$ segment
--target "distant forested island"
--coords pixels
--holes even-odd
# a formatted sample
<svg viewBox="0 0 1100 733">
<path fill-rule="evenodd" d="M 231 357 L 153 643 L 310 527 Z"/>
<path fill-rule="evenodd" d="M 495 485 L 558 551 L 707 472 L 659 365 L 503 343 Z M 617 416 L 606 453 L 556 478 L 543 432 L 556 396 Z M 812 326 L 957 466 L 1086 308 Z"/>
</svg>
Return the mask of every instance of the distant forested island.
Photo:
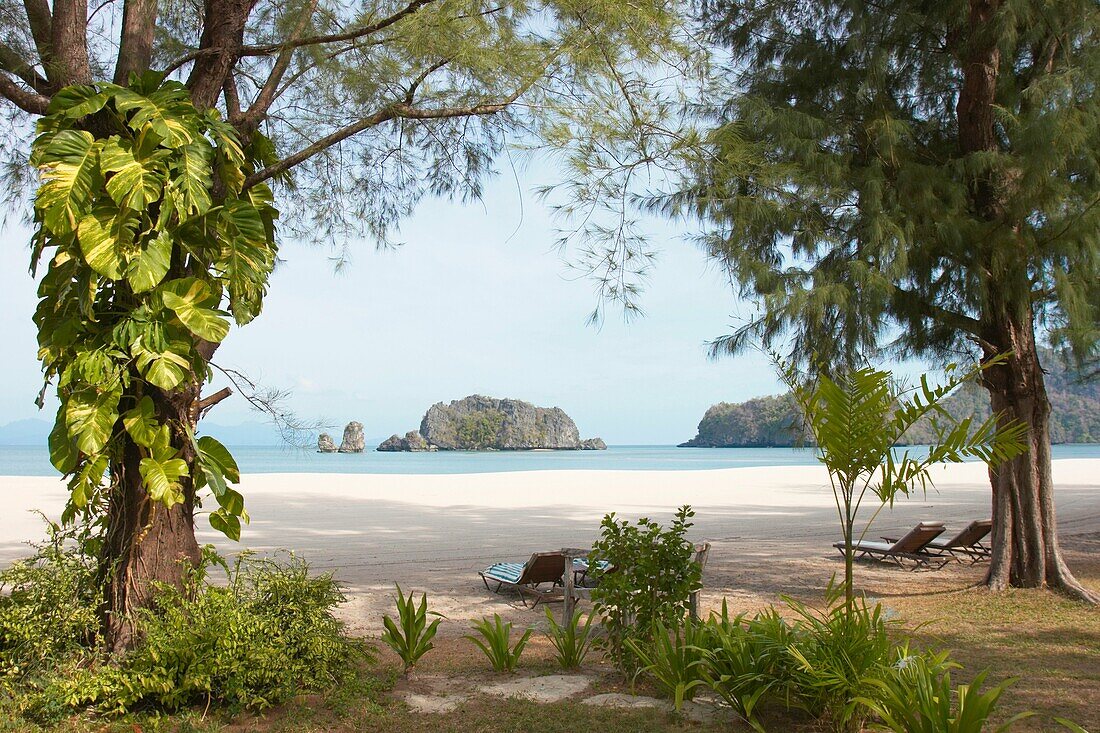
<svg viewBox="0 0 1100 733">
<path fill-rule="evenodd" d="M 805 443 L 799 434 L 797 415 L 793 400 L 788 394 L 756 398 L 740 403 L 719 403 L 709 408 L 698 426 L 698 434 L 679 447 L 788 447 Z M 1051 426 L 1051 440 L 1055 443 L 1100 443 L 1100 381 L 1081 383 L 1055 359 L 1049 355 L 1043 362 L 1051 366 L 1046 378 L 1048 395 L 1052 405 Z M 943 403 L 945 408 L 958 419 L 973 414 L 983 419 L 990 414 L 988 395 L 980 386 L 972 383 L 963 386 Z M 925 444 L 934 441 L 930 423 L 922 421 L 906 434 L 906 444 Z"/>
</svg>

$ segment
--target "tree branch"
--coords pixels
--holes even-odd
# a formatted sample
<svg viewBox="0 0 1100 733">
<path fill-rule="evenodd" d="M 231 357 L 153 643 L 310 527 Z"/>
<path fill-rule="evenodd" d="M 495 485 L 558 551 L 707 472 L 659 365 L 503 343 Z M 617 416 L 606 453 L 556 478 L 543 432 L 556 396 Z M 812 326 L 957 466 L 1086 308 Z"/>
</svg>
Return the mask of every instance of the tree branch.
<svg viewBox="0 0 1100 733">
<path fill-rule="evenodd" d="M 358 39 L 379 31 L 418 11 L 424 6 L 437 0 L 415 0 L 403 9 L 375 23 L 342 33 L 301 38 L 288 43 L 280 44 L 242 45 L 238 51 L 238 56 L 266 56 L 288 49 L 292 50 L 305 46 L 326 44 Z M 174 60 L 165 67 L 165 74 L 170 74 L 190 62 L 218 53 L 221 49 L 210 47 L 204 47 L 192 51 Z"/>
<path fill-rule="evenodd" d="M 231 396 L 233 392 L 230 388 L 226 387 L 200 400 L 197 405 L 196 410 L 200 416 L 217 404 Z"/>
<path fill-rule="evenodd" d="M 322 35 L 296 39 L 287 44 L 271 44 L 245 47 L 246 55 L 266 55 L 282 49 L 287 45 L 296 48 L 313 45 L 320 45 L 337 42 L 353 40 L 378 32 L 417 12 L 423 7 L 438 0 L 414 0 L 400 10 L 374 23 L 337 34 Z"/>
<path fill-rule="evenodd" d="M 125 0 L 123 11 L 122 28 L 114 78 L 116 84 L 125 85 L 128 81 L 131 73 L 139 74 L 148 70 L 152 56 L 153 41 L 157 15 L 157 0 Z"/>
<path fill-rule="evenodd" d="M 255 173 L 246 179 L 244 186 L 246 188 L 274 177 L 288 170 L 330 147 L 358 133 L 390 120 L 400 118 L 421 120 L 490 115 L 505 110 L 515 99 L 518 94 L 499 102 L 481 104 L 464 107 L 447 107 L 431 109 L 417 109 L 406 103 L 395 103 L 359 121 L 338 130 L 269 167 Z"/>
<path fill-rule="evenodd" d="M 197 58 L 186 83 L 191 91 L 192 101 L 200 110 L 212 107 L 223 90 L 226 77 L 239 57 L 243 41 L 244 29 L 248 18 L 257 0 L 206 0 L 205 21 L 200 42 L 204 54 Z"/>
<path fill-rule="evenodd" d="M 930 302 L 914 292 L 897 286 L 894 291 L 894 297 L 910 308 L 929 318 L 936 320 L 976 337 L 981 337 L 981 322 L 973 318 Z"/>
<path fill-rule="evenodd" d="M 48 74 L 51 56 L 52 17 L 48 0 L 24 0 L 24 7 L 33 39 L 41 61 Z"/>
<path fill-rule="evenodd" d="M 41 94 L 49 94 L 50 86 L 47 80 L 41 77 L 29 62 L 21 57 L 11 48 L 4 44 L 0 44 L 0 69 L 10 72 L 19 78 L 35 91 Z"/>
<path fill-rule="evenodd" d="M 287 43 L 282 46 L 278 57 L 266 81 L 247 111 L 240 119 L 240 124 L 248 129 L 257 126 L 270 107 L 276 97 L 276 91 L 291 61 L 297 47 L 292 45 L 305 28 L 318 4 L 318 0 L 310 0 L 308 8 L 303 11 Z"/>
<path fill-rule="evenodd" d="M 49 105 L 49 99 L 43 95 L 22 88 L 4 72 L 0 72 L 0 95 L 14 104 L 24 111 L 35 115 L 45 115 Z"/>
</svg>

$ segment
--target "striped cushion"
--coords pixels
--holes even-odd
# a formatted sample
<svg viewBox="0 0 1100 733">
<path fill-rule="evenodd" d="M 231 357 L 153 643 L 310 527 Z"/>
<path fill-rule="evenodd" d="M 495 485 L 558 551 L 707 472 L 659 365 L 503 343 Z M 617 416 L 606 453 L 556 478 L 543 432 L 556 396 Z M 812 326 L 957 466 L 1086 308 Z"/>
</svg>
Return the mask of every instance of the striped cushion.
<svg viewBox="0 0 1100 733">
<path fill-rule="evenodd" d="M 508 562 L 503 562 L 492 565 L 482 572 L 482 575 L 490 579 L 502 582 L 515 584 L 522 575 L 526 563 Z"/>
<path fill-rule="evenodd" d="M 589 570 L 590 566 L 586 558 L 577 558 L 573 560 L 574 571 L 576 572 Z M 597 562 L 597 565 L 600 570 L 606 570 L 609 566 L 609 562 L 601 560 Z"/>
</svg>

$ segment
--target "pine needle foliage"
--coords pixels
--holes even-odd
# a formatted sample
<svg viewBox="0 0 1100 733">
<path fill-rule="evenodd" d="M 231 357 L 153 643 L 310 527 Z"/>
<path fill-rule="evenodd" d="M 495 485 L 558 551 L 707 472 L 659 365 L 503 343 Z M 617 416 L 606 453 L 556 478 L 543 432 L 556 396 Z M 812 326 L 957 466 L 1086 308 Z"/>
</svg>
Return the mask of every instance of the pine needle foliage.
<svg viewBox="0 0 1100 733">
<path fill-rule="evenodd" d="M 1034 318 L 1037 328 L 1084 365 L 1098 358 L 1100 309 L 1100 98 L 1095 81 L 1100 73 L 1100 8 L 1089 0 L 914 3 L 892 0 L 870 4 L 848 0 L 718 0 L 703 4 L 702 25 L 729 61 L 700 109 L 706 120 L 705 142 L 693 152 L 690 173 L 680 194 L 652 202 L 665 211 L 693 212 L 709 223 L 701 244 L 727 268 L 740 292 L 760 305 L 757 314 L 714 346 L 717 351 L 737 352 L 756 341 L 790 343 L 790 359 L 809 361 L 819 357 L 851 365 L 885 347 L 904 354 L 934 356 L 971 352 L 975 341 L 991 340 L 991 320 L 1001 308 Z M 988 116 L 975 118 L 972 62 L 988 71 Z M 1011 347 L 994 341 L 994 353 Z"/>
</svg>

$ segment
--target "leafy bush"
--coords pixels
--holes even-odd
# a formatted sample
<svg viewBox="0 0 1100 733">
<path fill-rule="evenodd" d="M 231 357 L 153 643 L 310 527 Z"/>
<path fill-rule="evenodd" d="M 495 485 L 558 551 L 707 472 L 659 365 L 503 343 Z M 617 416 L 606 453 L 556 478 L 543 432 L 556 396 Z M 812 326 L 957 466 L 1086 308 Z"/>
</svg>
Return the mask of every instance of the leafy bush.
<svg viewBox="0 0 1100 733">
<path fill-rule="evenodd" d="M 667 529 L 644 517 L 633 525 L 615 520 L 615 513 L 607 514 L 601 523 L 601 537 L 594 545 L 590 558 L 590 566 L 598 583 L 592 594 L 594 610 L 602 616 L 612 653 L 623 670 L 630 672 L 635 666 L 624 645 L 627 638 L 643 638 L 660 623 L 667 628 L 681 626 L 686 616 L 691 593 L 700 587 L 701 569 L 694 561 L 693 546 L 685 539 L 694 513 L 687 505 L 680 508 Z M 607 562 L 605 570 L 600 561 Z"/>
<path fill-rule="evenodd" d="M 384 615 L 382 640 L 399 655 L 403 663 L 403 672 L 406 674 L 426 652 L 434 648 L 432 640 L 435 636 L 442 617 L 438 613 L 428 612 L 426 594 L 422 594 L 419 606 L 415 605 L 412 591 L 406 598 L 403 594 L 400 587 L 396 585 L 397 594 L 396 599 L 400 627 L 389 615 Z M 429 624 L 427 622 L 428 615 L 440 616 Z"/>
<path fill-rule="evenodd" d="M 511 644 L 511 634 L 513 626 L 511 622 L 503 622 L 499 614 L 494 614 L 492 623 L 486 618 L 475 621 L 472 626 L 482 638 L 471 635 L 465 636 L 484 652 L 496 672 L 513 672 L 525 646 L 534 630 L 527 628 L 513 648 Z"/>
<path fill-rule="evenodd" d="M 346 599 L 329 573 L 310 578 L 308 564 L 292 555 L 284 562 L 241 557 L 229 572 L 227 588 L 206 584 L 203 572 L 195 574 L 184 590 L 161 586 L 156 609 L 142 612 L 138 618 L 143 641 L 114 665 L 104 666 L 74 686 L 71 701 L 120 712 L 140 707 L 174 710 L 203 701 L 234 709 L 243 708 L 261 709 L 285 700 L 303 690 L 316 690 L 331 686 L 347 674 L 359 648 L 343 635 L 342 623 L 333 616 L 332 609 Z"/>
<path fill-rule="evenodd" d="M 80 658 L 98 633 L 99 623 L 96 613 L 99 597 L 94 570 L 84 557 L 75 551 L 64 547 L 58 535 L 52 535 L 50 543 L 40 548 L 37 556 L 16 562 L 0 573 L 0 688 L 17 684 L 28 685 L 34 680 L 53 674 L 59 665 Z"/>
<path fill-rule="evenodd" d="M 637 661 L 640 667 L 636 675 L 644 674 L 653 679 L 667 696 L 672 699 L 675 709 L 679 710 L 685 701 L 693 698 L 697 687 L 705 684 L 703 669 L 704 645 L 706 632 L 703 625 L 689 620 L 681 627 L 666 628 L 661 622 L 657 622 L 654 632 L 648 640 L 643 641 L 636 638 L 627 638 L 624 643 Z"/>
<path fill-rule="evenodd" d="M 0 581 L 11 594 L 0 598 L 0 690 L 7 698 L 5 711 L 25 719 L 50 722 L 89 705 L 107 713 L 144 709 L 172 711 L 194 704 L 261 709 L 304 691 L 328 688 L 348 678 L 356 661 L 367 658 L 365 646 L 344 636 L 342 625 L 331 612 L 345 598 L 330 574 L 311 578 L 307 564 L 296 557 L 266 560 L 243 556 L 230 569 L 207 548 L 204 565 L 190 576 L 184 589 L 158 587 L 157 607 L 140 613 L 136 620 L 142 641 L 129 653 L 114 658 L 101 652 L 97 611 L 102 594 L 89 557 L 55 543 L 30 560 L 18 562 L 0 574 Z M 206 571 L 212 561 L 224 565 L 228 583 L 219 587 L 207 582 Z"/>
<path fill-rule="evenodd" d="M 919 655 L 910 655 L 907 647 L 902 647 L 898 655 L 898 660 L 882 679 L 874 680 L 874 696 L 860 701 L 880 718 L 887 729 L 901 733 L 981 733 L 1001 696 L 1012 679 L 983 692 L 982 688 L 987 672 L 979 673 L 971 684 L 952 687 L 950 669 L 960 666 L 949 661 L 946 653 Z M 1020 713 L 996 729 L 1001 732 L 1032 713 Z"/>
<path fill-rule="evenodd" d="M 575 610 L 571 618 L 563 625 L 559 625 L 550 610 L 546 608 L 546 615 L 549 627 L 547 635 L 555 649 L 557 661 L 563 669 L 569 669 L 577 667 L 584 661 L 594 641 L 591 631 L 594 615 L 588 615 L 583 626 L 579 625 L 581 614 L 579 610 Z"/>
</svg>

